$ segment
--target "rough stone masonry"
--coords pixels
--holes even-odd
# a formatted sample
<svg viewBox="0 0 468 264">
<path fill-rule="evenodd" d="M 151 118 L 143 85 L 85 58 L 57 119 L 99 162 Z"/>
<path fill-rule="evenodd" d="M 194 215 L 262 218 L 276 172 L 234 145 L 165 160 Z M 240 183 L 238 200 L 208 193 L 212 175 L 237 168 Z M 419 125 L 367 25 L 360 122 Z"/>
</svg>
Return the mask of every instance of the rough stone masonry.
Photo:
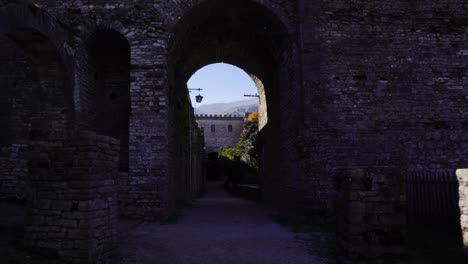
<svg viewBox="0 0 468 264">
<path fill-rule="evenodd" d="M 26 241 L 32 248 L 71 263 L 102 263 L 111 258 L 116 247 L 115 221 L 118 215 L 148 220 L 166 219 L 200 192 L 203 184 L 202 143 L 187 93 L 186 81 L 199 68 L 214 62 L 231 63 L 245 70 L 259 84 L 259 93 L 267 103 L 268 120 L 260 132 L 265 199 L 278 213 L 298 221 L 338 224 L 344 216 L 341 205 L 352 211 L 356 204 L 354 192 L 364 192 L 353 221 L 359 220 L 359 214 L 373 216 L 378 213 L 373 204 L 388 208 L 397 203 L 404 207 L 405 176 L 408 171 L 434 172 L 468 167 L 468 70 L 468 3 L 455 0 L 425 1 L 330 0 L 326 1 L 292 0 L 170 0 L 166 1 L 0 0 L 0 192 L 0 198 L 25 199 L 31 211 L 31 224 L 26 230 Z M 373 243 L 382 243 L 376 254 L 385 254 L 389 225 L 393 234 L 404 234 L 397 241 L 405 241 L 405 225 L 398 221 L 406 212 L 402 210 L 397 212 L 395 224 L 372 224 Z M 379 180 L 362 189 L 351 184 L 350 193 L 343 193 L 352 170 L 360 175 L 374 175 Z M 359 241 L 355 248 L 368 248 L 370 241 L 354 235 L 342 241 Z M 390 252 L 398 246 L 393 243 Z"/>
</svg>

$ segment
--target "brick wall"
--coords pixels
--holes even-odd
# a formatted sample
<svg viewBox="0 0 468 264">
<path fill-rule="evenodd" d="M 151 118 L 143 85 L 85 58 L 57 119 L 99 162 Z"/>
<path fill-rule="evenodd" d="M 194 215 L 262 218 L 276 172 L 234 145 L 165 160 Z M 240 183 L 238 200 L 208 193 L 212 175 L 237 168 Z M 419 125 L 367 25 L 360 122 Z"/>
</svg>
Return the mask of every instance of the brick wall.
<svg viewBox="0 0 468 264">
<path fill-rule="evenodd" d="M 412 3 L 401 1 L 384 4 L 378 1 L 328 1 L 315 6 L 306 1 L 300 1 L 302 68 L 304 100 L 303 162 L 307 176 L 304 180 L 312 200 L 319 200 L 316 210 L 321 212 L 320 204 L 329 205 L 328 210 L 333 211 L 330 202 L 335 196 L 331 170 L 344 166 L 369 166 L 373 164 L 387 164 L 417 169 L 454 169 L 466 164 L 466 143 L 459 139 L 467 136 L 462 124 L 466 118 L 463 109 L 466 99 L 466 67 L 462 65 L 466 58 L 462 51 L 466 49 L 466 31 L 460 26 L 466 16 L 466 8 L 461 2 L 445 1 L 434 3 L 424 2 Z"/>
<path fill-rule="evenodd" d="M 376 166 L 368 169 L 353 169 L 341 171 L 343 180 L 340 184 L 340 192 L 338 225 L 339 247 L 348 259 L 373 262 L 388 258 L 405 256 L 405 244 L 407 231 L 406 226 L 406 198 L 405 187 L 401 168 L 385 166 Z"/>
<path fill-rule="evenodd" d="M 28 177 L 27 162 L 25 155 L 28 146 L 24 144 L 12 144 L 8 146 L 2 146 L 0 150 L 0 200 L 24 200 L 30 198 L 30 185 Z"/>
</svg>

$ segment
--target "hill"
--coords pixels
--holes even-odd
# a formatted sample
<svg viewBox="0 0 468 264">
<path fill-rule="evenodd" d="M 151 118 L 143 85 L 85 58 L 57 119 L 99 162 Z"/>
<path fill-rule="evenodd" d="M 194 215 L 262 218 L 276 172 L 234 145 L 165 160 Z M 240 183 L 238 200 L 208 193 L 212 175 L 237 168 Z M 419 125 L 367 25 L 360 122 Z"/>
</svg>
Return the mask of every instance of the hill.
<svg viewBox="0 0 468 264">
<path fill-rule="evenodd" d="M 253 99 L 238 101 L 227 103 L 221 103 L 209 104 L 203 105 L 195 109 L 195 114 L 201 114 L 234 115 L 241 115 L 243 116 L 245 112 L 252 112 L 258 110 L 258 99 L 254 97 Z"/>
</svg>

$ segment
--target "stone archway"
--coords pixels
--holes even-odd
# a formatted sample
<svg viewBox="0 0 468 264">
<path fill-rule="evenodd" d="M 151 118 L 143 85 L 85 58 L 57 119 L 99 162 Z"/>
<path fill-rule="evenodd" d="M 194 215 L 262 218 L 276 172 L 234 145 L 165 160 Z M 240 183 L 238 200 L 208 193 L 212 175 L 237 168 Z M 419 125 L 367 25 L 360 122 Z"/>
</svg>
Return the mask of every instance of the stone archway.
<svg viewBox="0 0 468 264">
<path fill-rule="evenodd" d="M 263 83 L 265 99 L 268 103 L 268 124 L 261 130 L 265 164 L 263 172 L 266 178 L 266 199 L 273 205 L 288 214 L 294 214 L 298 183 L 289 175 L 297 175 L 298 165 L 295 149 L 298 130 L 301 123 L 300 110 L 301 106 L 300 89 L 295 70 L 296 56 L 296 48 L 292 38 L 293 32 L 289 26 L 282 23 L 288 18 L 280 17 L 269 9 L 267 4 L 260 4 L 254 1 L 217 1 L 207 0 L 189 8 L 173 28 L 167 54 L 169 91 L 170 115 L 171 121 L 178 118 L 184 110 L 176 106 L 184 98 L 186 91 L 186 81 L 197 70 L 206 65 L 217 62 L 229 63 L 240 67 L 250 75 L 255 77 Z M 184 125 L 176 122 L 171 129 L 174 138 L 179 139 L 171 142 L 170 149 L 181 149 L 185 143 L 180 133 Z M 173 165 L 175 175 L 184 174 L 177 170 L 177 165 Z M 273 192 L 282 194 L 273 196 Z"/>
</svg>

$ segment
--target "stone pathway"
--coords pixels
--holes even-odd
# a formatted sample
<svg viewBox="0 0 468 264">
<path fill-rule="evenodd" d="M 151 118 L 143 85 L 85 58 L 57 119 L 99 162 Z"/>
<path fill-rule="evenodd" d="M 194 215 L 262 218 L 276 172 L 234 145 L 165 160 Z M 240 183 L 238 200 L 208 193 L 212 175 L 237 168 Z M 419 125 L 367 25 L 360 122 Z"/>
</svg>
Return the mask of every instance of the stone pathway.
<svg viewBox="0 0 468 264">
<path fill-rule="evenodd" d="M 121 261 L 125 264 L 135 263 L 142 264 L 148 263 L 169 264 L 325 264 L 333 263 L 326 258 L 318 256 L 318 250 L 311 250 L 312 243 L 316 243 L 321 240 L 319 233 L 292 233 L 286 228 L 274 222 L 268 210 L 251 202 L 228 196 L 222 188 L 222 183 L 216 185 L 210 184 L 209 191 L 205 197 L 196 201 L 192 207 L 184 209 L 177 223 L 162 225 L 154 223 L 146 223 L 137 225 L 125 224 L 120 226 L 127 231 L 121 232 Z"/>
</svg>

